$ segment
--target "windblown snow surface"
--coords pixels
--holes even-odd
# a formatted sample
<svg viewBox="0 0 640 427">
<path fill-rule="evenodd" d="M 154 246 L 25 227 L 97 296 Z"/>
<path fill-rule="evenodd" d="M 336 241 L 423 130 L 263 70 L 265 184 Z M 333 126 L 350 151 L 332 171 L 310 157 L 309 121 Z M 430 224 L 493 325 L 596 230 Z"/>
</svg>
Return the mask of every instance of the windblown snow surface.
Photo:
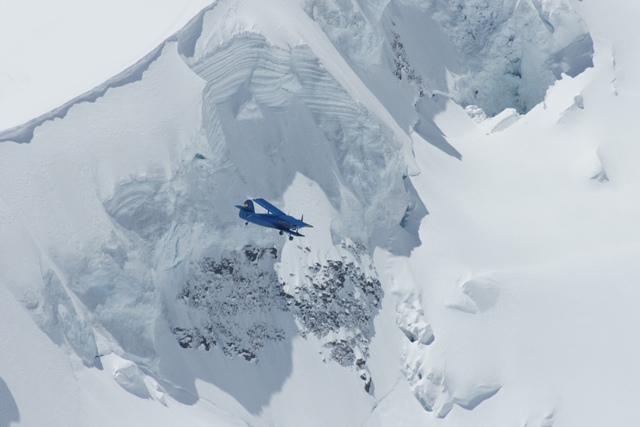
<svg viewBox="0 0 640 427">
<path fill-rule="evenodd" d="M 222 0 L 210 5 L 186 1 L 139 18 L 158 23 L 126 51 L 88 49 L 117 68 L 129 60 L 130 68 L 113 69 L 109 80 L 93 68 L 78 82 L 71 78 L 56 86 L 36 59 L 23 63 L 25 70 L 5 65 L 0 80 L 2 109 L 10 112 L 0 137 L 0 426 L 329 426 L 636 426 L 640 375 L 640 346 L 637 342 L 640 257 L 640 123 L 635 116 L 640 94 L 637 21 L 640 7 L 629 1 L 517 0 Z M 315 226 L 293 241 L 238 219 L 234 205 L 261 196 Z M 111 9 L 92 18 L 117 29 L 121 14 Z M 105 43 L 98 25 L 73 37 Z M 23 57 L 52 57 L 49 43 Z M 173 36 L 164 34 L 186 16 L 194 18 Z"/>
</svg>

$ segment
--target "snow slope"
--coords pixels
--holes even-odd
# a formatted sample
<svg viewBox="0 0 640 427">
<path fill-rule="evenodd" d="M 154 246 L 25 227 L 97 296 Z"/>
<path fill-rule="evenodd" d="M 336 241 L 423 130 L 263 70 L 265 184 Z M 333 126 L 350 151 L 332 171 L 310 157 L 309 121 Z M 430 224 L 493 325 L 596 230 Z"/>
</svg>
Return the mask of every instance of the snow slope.
<svg viewBox="0 0 640 427">
<path fill-rule="evenodd" d="M 0 354 L 0 425 L 368 425 L 511 426 L 634 425 L 639 348 L 633 341 L 639 232 L 635 133 L 636 7 L 625 2 L 519 1 L 244 1 L 219 1 L 195 15 L 201 4 L 185 3 L 174 25 L 185 27 L 170 37 L 176 6 L 149 26 L 144 39 L 120 32 L 128 50 L 88 49 L 115 69 L 88 70 L 82 84 L 49 88 L 58 71 L 43 72 L 31 92 L 8 85 L 25 99 L 37 93 L 42 100 L 9 116 L 0 135 L 0 313 L 3 350 Z M 315 226 L 291 243 L 272 231 L 242 224 L 233 206 L 248 197 L 264 197 Z"/>
</svg>

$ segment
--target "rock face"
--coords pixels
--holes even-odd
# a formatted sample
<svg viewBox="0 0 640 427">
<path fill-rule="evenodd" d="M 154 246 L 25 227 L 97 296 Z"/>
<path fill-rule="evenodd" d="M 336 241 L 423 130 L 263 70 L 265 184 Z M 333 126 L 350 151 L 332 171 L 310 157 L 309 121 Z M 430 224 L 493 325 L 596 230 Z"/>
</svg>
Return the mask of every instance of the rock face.
<svg viewBox="0 0 640 427">
<path fill-rule="evenodd" d="M 196 348 L 209 351 L 219 347 L 228 357 L 239 357 L 258 363 L 260 350 L 267 345 L 274 345 L 285 339 L 287 332 L 315 336 L 328 351 L 328 358 L 346 367 L 356 366 L 368 392 L 371 385 L 370 376 L 365 366 L 369 343 L 374 333 L 373 321 L 380 307 L 383 291 L 365 246 L 351 242 L 342 242 L 340 259 L 327 259 L 324 263 L 316 262 L 303 268 L 305 273 L 291 295 L 283 290 L 285 284 L 278 278 L 275 267 L 278 257 L 278 249 L 250 246 L 215 257 L 206 257 L 193 264 L 192 273 L 177 297 L 185 321 L 177 322 L 172 329 L 182 348 Z M 299 326 L 299 331 L 286 331 L 292 317 Z"/>
<path fill-rule="evenodd" d="M 178 297 L 179 301 L 186 305 L 186 315 L 190 318 L 192 325 L 184 327 L 177 326 L 173 329 L 182 347 L 202 348 L 208 350 L 218 345 L 227 356 L 240 356 L 250 361 L 257 360 L 257 352 L 269 342 L 276 342 L 284 339 L 284 330 L 268 320 L 270 314 L 288 312 L 287 297 L 279 285 L 273 266 L 277 258 L 277 250 L 273 248 L 259 248 L 247 246 L 240 251 L 234 251 L 218 259 L 207 257 L 196 263 L 191 276 Z"/>
<path fill-rule="evenodd" d="M 327 260 L 325 264 L 315 263 L 307 267 L 304 285 L 296 289 L 294 297 L 296 314 L 303 326 L 303 333 L 312 333 L 321 338 L 328 339 L 324 346 L 330 349 L 331 358 L 344 366 L 351 366 L 355 361 L 368 357 L 368 343 L 373 334 L 373 320 L 380 307 L 383 292 L 370 260 L 364 253 L 365 249 L 362 245 L 343 243 L 341 248 L 347 253 L 338 260 Z"/>
</svg>

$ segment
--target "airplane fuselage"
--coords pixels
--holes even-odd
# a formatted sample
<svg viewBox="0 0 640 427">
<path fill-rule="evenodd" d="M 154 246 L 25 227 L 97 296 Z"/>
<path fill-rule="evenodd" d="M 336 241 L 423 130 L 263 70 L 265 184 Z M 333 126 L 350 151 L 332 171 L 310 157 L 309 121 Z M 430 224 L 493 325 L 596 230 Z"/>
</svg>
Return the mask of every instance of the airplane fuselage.
<svg viewBox="0 0 640 427">
<path fill-rule="evenodd" d="M 239 217 L 246 221 L 265 227 L 272 228 L 280 230 L 280 234 L 288 233 L 291 240 L 294 236 L 305 237 L 297 231 L 303 227 L 312 227 L 311 225 L 290 216 L 281 211 L 264 199 L 253 199 L 260 205 L 269 211 L 266 213 L 256 213 L 254 207 L 252 200 L 246 200 L 243 205 L 235 205 L 239 210 Z"/>
<path fill-rule="evenodd" d="M 246 221 L 251 222 L 255 224 L 263 226 L 277 229 L 287 231 L 290 223 L 284 220 L 277 216 L 272 214 L 249 212 L 241 210 L 240 209 L 239 216 Z"/>
</svg>

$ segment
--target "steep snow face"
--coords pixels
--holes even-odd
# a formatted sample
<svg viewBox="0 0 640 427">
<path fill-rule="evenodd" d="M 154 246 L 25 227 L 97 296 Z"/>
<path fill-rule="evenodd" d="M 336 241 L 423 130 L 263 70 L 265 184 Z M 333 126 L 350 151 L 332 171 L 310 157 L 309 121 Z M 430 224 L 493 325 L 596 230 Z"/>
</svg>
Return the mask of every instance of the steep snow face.
<svg viewBox="0 0 640 427">
<path fill-rule="evenodd" d="M 622 30 L 612 44 L 626 46 L 619 54 L 602 39 L 617 23 L 600 24 L 594 69 L 571 78 L 591 63 L 591 38 L 568 1 L 349 1 L 231 0 L 217 2 L 128 70 L 61 107 L 0 135 L 0 315 L 4 325 L 0 337 L 19 353 L 0 352 L 0 424 L 121 425 L 199 425 L 411 425 L 437 423 L 444 426 L 587 425 L 592 416 L 601 424 L 631 425 L 637 392 L 627 381 L 637 375 L 638 346 L 627 338 L 636 324 L 638 229 L 635 105 L 635 58 Z M 264 197 L 315 226 L 291 243 L 273 231 L 241 223 L 233 206 L 248 197 Z M 607 411 L 591 414 L 603 395 L 614 396 Z M 607 8 L 584 5 L 593 25 Z M 624 0 L 614 0 L 619 20 Z"/>
<path fill-rule="evenodd" d="M 205 262 L 202 253 L 225 252 L 241 243 L 280 248 L 284 242 L 276 235 L 249 228 L 241 232 L 233 205 L 253 194 L 269 198 L 277 203 L 299 173 L 320 187 L 334 214 L 324 230 L 328 239 L 319 240 L 317 250 L 342 244 L 344 234 L 374 247 L 373 231 L 390 229 L 399 224 L 409 203 L 403 180 L 407 170 L 401 141 L 396 140 L 393 130 L 356 101 L 322 66 L 310 46 L 302 44 L 287 49 L 271 43 L 260 33 L 232 33 L 228 39 L 217 37 L 219 17 L 234 7 L 227 3 L 202 14 L 172 41 L 117 78 L 80 99 L 93 101 L 65 106 L 66 123 L 84 120 L 86 124 L 72 135 L 51 121 L 55 112 L 4 135 L 30 143 L 14 154 L 19 157 L 47 140 L 45 149 L 68 156 L 80 146 L 84 154 L 72 158 L 81 165 L 74 180 L 92 203 L 62 217 L 67 229 L 59 232 L 77 241 L 67 246 L 57 244 L 53 235 L 44 248 L 55 247 L 52 263 L 58 265 L 43 272 L 45 293 L 31 302 L 45 328 L 56 324 L 71 327 L 73 318 L 84 319 L 65 295 L 70 293 L 105 331 L 125 354 L 146 359 L 157 356 L 152 342 L 155 320 L 149 313 L 160 314 L 161 306 L 158 290 L 168 293 L 171 307 L 193 268 Z M 89 366 L 95 349 L 94 336 L 82 320 L 65 336 Z M 144 93 L 148 101 L 137 105 L 145 110 L 146 124 L 132 126 L 128 121 L 140 119 L 130 98 Z M 113 154 L 104 155 L 105 141 L 116 140 L 128 160 L 121 164 Z M 8 192 L 5 199 L 18 205 L 29 200 Z M 152 87 L 166 79 L 175 82 L 156 92 Z M 97 129 L 116 129 L 97 137 L 89 136 Z M 52 228 L 35 219 L 30 227 Z M 142 128 L 155 129 L 160 133 L 140 134 Z M 180 94 L 174 94 L 170 86 L 180 86 Z M 129 101 L 129 107 L 108 107 Z M 78 246 L 86 249 L 80 258 L 76 252 Z M 179 116 L 173 116 L 173 108 L 182 108 Z M 157 286 L 168 281 L 169 290 Z M 62 185 L 54 178 L 50 185 Z"/>
<path fill-rule="evenodd" d="M 195 39 L 178 36 L 186 63 L 206 82 L 202 100 L 203 138 L 194 149 L 198 150 L 172 184 L 186 189 L 176 202 L 185 216 L 201 214 L 190 212 L 198 201 L 212 197 L 218 202 L 207 207 L 214 220 L 206 219 L 208 236 L 189 236 L 187 240 L 198 239 L 205 255 L 193 253 L 192 265 L 200 274 L 183 279 L 189 285 L 180 291 L 179 299 L 201 314 L 193 316 L 176 312 L 173 328 L 182 346 L 209 349 L 219 344 L 226 354 L 259 361 L 260 349 L 271 342 L 278 342 L 295 333 L 293 318 L 301 325 L 300 332 L 317 336 L 327 351 L 327 359 L 333 359 L 345 366 L 357 366 L 362 370 L 368 354 L 368 342 L 374 334 L 372 323 L 381 301 L 381 287 L 367 253 L 380 242 L 376 233 L 387 234 L 401 223 L 409 202 L 403 179 L 407 170 L 402 142 L 397 139 L 393 129 L 358 102 L 324 67 L 309 44 L 284 45 L 257 32 L 233 33 L 227 38 L 219 36 L 221 17 L 229 13 L 229 4 L 214 9 L 202 18 L 201 38 Z M 290 252 L 282 251 L 282 240 L 275 233 L 256 239 L 256 229 L 238 238 L 236 213 L 229 214 L 229 207 L 251 194 L 259 194 L 275 201 L 289 189 L 299 195 L 297 177 L 321 189 L 309 206 L 318 214 L 323 199 L 331 209 L 330 222 L 312 222 L 323 236 L 311 244 Z M 296 266 L 289 276 L 273 276 L 274 263 L 280 252 L 284 266 Z M 164 246 L 170 248 L 185 239 L 184 228 L 168 233 Z M 244 301 L 239 307 L 234 303 L 221 310 L 230 314 L 225 317 L 213 309 L 224 295 L 231 295 L 231 301 Z M 230 238 L 250 243 L 252 248 L 229 252 Z M 230 288 L 222 283 L 217 271 L 224 271 L 234 285 Z M 271 294 L 274 303 L 251 303 Z M 255 310 L 259 319 L 265 316 L 273 321 L 250 321 Z M 288 293 L 276 292 L 274 288 L 289 284 Z M 369 374 L 363 370 L 365 385 L 369 390 Z M 207 173 L 209 182 L 202 184 L 203 173 Z M 184 254 L 177 252 L 172 257 L 183 258 Z M 306 278 L 292 283 L 292 277 Z M 168 304 L 175 305 L 175 296 Z M 349 243 L 341 236 L 349 236 Z"/>
<path fill-rule="evenodd" d="M 367 3 L 351 1 L 312 0 L 307 2 L 306 11 L 319 23 L 336 46 L 360 71 L 360 75 L 366 81 L 372 77 L 370 66 L 381 65 L 387 70 L 392 60 L 395 77 L 399 80 L 406 80 L 413 89 L 414 97 L 437 94 L 444 94 L 462 105 L 477 105 L 492 116 L 507 108 L 514 108 L 521 113 L 528 111 L 543 100 L 547 88 L 564 73 L 574 77 L 592 65 L 593 44 L 587 28 L 568 0 L 547 1 L 495 0 L 455 1 L 436 0 L 424 1 L 396 0 Z"/>
<path fill-rule="evenodd" d="M 185 28 L 131 68 L 70 103 L 2 134 L 2 179 L 18 184 L 1 187 L 2 234 L 13 250 L 2 257 L 0 279 L 25 306 L 39 327 L 88 367 L 112 368 L 115 384 L 130 393 L 162 404 L 199 398 L 198 381 L 214 384 L 244 405 L 238 412 L 251 419 L 267 408 L 299 362 L 292 350 L 306 345 L 303 372 L 318 363 L 335 378 L 349 377 L 344 391 L 325 398 L 346 407 L 366 403 L 374 389 L 367 361 L 384 292 L 371 256 L 376 247 L 392 248 L 387 237 L 400 229 L 411 201 L 406 185 L 409 140 L 367 88 L 346 68 L 341 72 L 340 57 L 301 8 L 291 13 L 306 20 L 300 28 L 286 29 L 291 16 L 281 17 L 258 2 L 228 2 L 212 5 Z M 303 244 L 287 241 L 275 232 L 242 224 L 233 205 L 259 195 L 297 216 L 307 211 L 306 221 L 316 226 Z M 261 385 L 255 390 L 245 390 L 234 381 L 250 368 Z M 229 363 L 228 373 L 216 370 L 216 363 Z M 345 399 L 355 389 L 359 395 L 353 400 Z M 358 420 L 366 411 L 353 414 Z"/>
</svg>

